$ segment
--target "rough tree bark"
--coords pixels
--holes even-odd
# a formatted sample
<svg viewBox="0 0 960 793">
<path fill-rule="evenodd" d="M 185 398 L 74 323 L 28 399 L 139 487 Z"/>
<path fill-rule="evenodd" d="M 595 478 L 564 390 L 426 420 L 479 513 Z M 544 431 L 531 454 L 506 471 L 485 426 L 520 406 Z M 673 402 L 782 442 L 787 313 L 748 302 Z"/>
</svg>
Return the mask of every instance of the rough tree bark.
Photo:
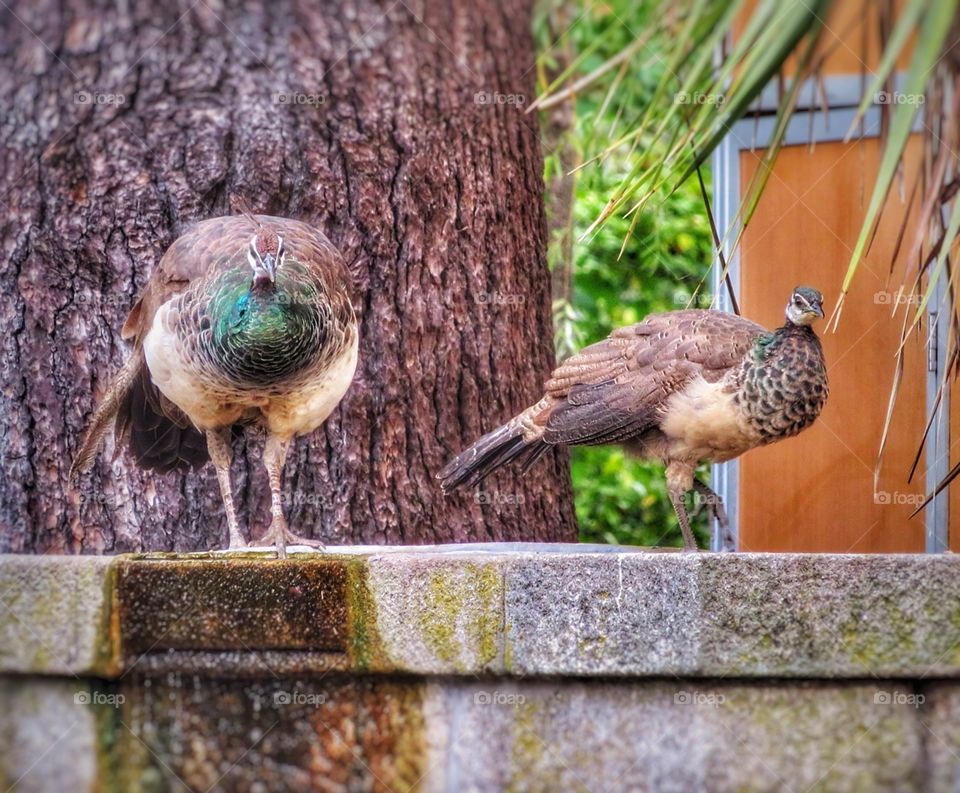
<svg viewBox="0 0 960 793">
<path fill-rule="evenodd" d="M 118 331 L 134 297 L 165 249 L 189 221 L 227 213 L 241 196 L 257 211 L 315 221 L 342 250 L 355 277 L 362 341 L 357 381 L 325 427 L 292 449 L 285 475 L 292 528 L 332 543 L 574 539 L 575 531 L 566 458 L 553 454 L 523 478 L 508 470 L 489 482 L 482 499 L 469 493 L 443 498 L 432 477 L 449 455 L 535 398 L 552 363 L 549 280 L 546 264 L 540 150 L 536 124 L 510 96 L 533 97 L 529 0 L 425 0 L 267 3 L 198 1 L 116 4 L 103 0 L 31 0 L 0 13 L 0 47 L 7 67 L 0 78 L 2 169 L 0 176 L 0 332 L 0 454 L 0 551 L 113 552 L 142 549 L 194 550 L 221 545 L 226 531 L 213 470 L 164 477 L 138 471 L 124 454 L 103 457 L 78 494 L 67 487 L 67 469 L 95 399 L 129 352 Z M 235 489 L 243 524 L 259 535 L 268 520 L 268 491 L 260 463 L 261 437 L 237 442 Z"/>
</svg>

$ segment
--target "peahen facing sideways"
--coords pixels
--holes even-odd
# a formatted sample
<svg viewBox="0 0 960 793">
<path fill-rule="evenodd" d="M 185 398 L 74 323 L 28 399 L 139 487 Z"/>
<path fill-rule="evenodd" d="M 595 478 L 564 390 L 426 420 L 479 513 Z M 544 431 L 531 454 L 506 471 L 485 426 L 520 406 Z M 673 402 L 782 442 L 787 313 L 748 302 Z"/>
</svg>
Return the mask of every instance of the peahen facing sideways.
<svg viewBox="0 0 960 793">
<path fill-rule="evenodd" d="M 796 287 L 787 303 L 785 324 L 771 333 L 753 322 L 723 311 L 683 310 L 649 316 L 640 323 L 615 330 L 607 339 L 583 349 L 555 369 L 541 400 L 483 437 L 448 463 L 437 476 L 445 492 L 462 485 L 475 486 L 495 470 L 512 461 L 522 462 L 526 471 L 550 446 L 619 443 L 638 456 L 665 463 L 669 496 L 676 511 L 687 551 L 697 548 L 684 503 L 685 494 L 692 489 L 706 497 L 721 525 L 727 524 L 720 497 L 694 476 L 698 463 L 728 461 L 753 448 L 798 434 L 818 417 L 828 396 L 827 374 L 821 344 L 811 326 L 815 319 L 823 317 L 821 293 L 809 287 Z"/>
<path fill-rule="evenodd" d="M 275 543 L 282 558 L 289 543 L 319 544 L 290 533 L 284 518 L 280 476 L 292 438 L 315 430 L 337 406 L 353 379 L 357 361 L 358 329 L 350 298 L 350 275 L 339 253 L 320 232 L 301 222 L 270 216 L 237 215 L 198 222 L 170 246 L 126 319 L 121 336 L 133 342 L 133 354 L 111 383 L 93 417 L 71 471 L 72 480 L 91 467 L 105 434 L 114 427 L 141 467 L 162 472 L 200 467 L 209 459 L 214 462 L 227 518 L 230 548 L 244 547 L 233 502 L 230 474 L 232 427 L 260 423 L 267 430 L 264 458 L 271 490 L 271 523 L 260 543 Z"/>
</svg>

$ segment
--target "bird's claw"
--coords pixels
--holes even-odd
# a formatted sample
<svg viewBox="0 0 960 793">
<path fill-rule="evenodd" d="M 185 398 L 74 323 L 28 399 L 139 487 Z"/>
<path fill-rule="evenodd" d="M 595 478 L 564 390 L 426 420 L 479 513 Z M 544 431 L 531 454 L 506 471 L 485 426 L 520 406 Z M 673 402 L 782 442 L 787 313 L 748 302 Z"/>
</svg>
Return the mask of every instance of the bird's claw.
<svg viewBox="0 0 960 793">
<path fill-rule="evenodd" d="M 278 559 L 287 559 L 287 546 L 303 545 L 314 548 L 320 551 L 324 551 L 325 547 L 323 543 L 316 539 L 295 534 L 288 529 L 285 521 L 274 520 L 261 538 L 256 542 L 259 546 L 272 544 L 276 546 Z"/>
</svg>

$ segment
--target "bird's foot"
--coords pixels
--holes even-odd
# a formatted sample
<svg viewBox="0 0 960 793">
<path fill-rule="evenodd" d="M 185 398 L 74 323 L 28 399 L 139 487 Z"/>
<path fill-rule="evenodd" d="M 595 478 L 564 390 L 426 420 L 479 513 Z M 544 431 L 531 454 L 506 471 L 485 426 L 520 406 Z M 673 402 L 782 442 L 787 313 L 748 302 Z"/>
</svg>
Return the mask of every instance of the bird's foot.
<svg viewBox="0 0 960 793">
<path fill-rule="evenodd" d="M 290 531 L 285 520 L 278 520 L 274 518 L 264 535 L 257 541 L 257 545 L 264 545 L 275 544 L 279 560 L 287 558 L 287 546 L 304 545 L 322 551 L 326 550 L 324 544 L 318 540 L 301 536 Z"/>
<path fill-rule="evenodd" d="M 232 531 L 229 538 L 228 550 L 234 551 L 246 549 L 249 545 L 243 540 L 238 531 L 235 535 Z"/>
</svg>

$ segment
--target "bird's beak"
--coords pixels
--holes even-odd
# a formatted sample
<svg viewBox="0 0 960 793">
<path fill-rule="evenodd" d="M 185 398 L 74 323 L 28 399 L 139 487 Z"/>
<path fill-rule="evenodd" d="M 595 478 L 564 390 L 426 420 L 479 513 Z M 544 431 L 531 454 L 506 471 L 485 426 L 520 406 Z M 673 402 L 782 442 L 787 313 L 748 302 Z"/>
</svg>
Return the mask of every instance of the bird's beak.
<svg viewBox="0 0 960 793">
<path fill-rule="evenodd" d="M 822 318 L 824 317 L 824 313 L 821 304 L 817 303 L 812 305 L 813 312 L 817 317 Z"/>
<path fill-rule="evenodd" d="M 276 259 L 272 254 L 268 254 L 259 259 L 255 268 L 254 285 L 263 286 L 270 284 L 271 285 L 275 283 L 276 269 Z"/>
<path fill-rule="evenodd" d="M 276 273 L 276 258 L 271 254 L 267 254 L 262 258 L 263 268 L 266 270 L 270 277 L 271 282 L 275 281 Z"/>
</svg>

